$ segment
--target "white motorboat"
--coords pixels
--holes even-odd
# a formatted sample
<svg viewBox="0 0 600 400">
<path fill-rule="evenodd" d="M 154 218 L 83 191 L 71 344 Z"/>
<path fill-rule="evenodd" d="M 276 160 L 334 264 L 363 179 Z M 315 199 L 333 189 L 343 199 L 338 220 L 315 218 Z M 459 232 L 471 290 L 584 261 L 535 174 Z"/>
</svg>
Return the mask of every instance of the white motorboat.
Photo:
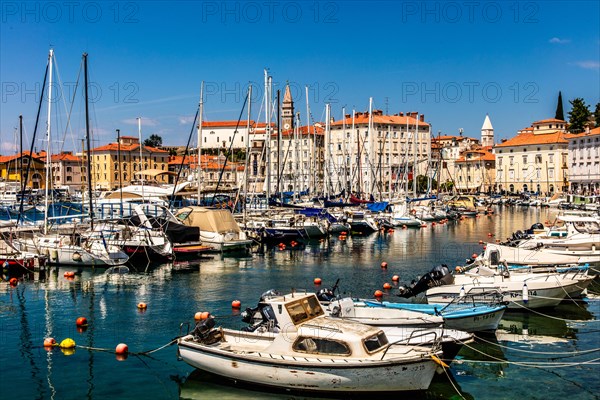
<svg viewBox="0 0 600 400">
<path fill-rule="evenodd" d="M 270 297 L 264 300 L 271 308 L 279 333 L 272 330 L 240 331 L 220 328 L 214 330 L 214 320 L 211 318 L 200 324 L 189 334 L 178 339 L 179 356 L 191 366 L 231 379 L 258 385 L 300 391 L 345 393 L 354 392 L 382 392 L 424 390 L 428 388 L 438 365 L 434 359 L 442 353 L 434 348 L 391 343 L 381 329 L 351 321 L 335 319 L 326 316 L 315 294 L 292 294 Z"/>
</svg>

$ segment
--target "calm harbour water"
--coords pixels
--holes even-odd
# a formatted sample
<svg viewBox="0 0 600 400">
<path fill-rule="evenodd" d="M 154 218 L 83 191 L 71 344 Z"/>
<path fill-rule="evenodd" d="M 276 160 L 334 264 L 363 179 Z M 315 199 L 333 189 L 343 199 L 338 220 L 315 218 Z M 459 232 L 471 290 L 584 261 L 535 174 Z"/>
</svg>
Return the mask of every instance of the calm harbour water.
<svg viewBox="0 0 600 400">
<path fill-rule="evenodd" d="M 175 345 L 145 356 L 130 355 L 125 361 L 118 361 L 113 353 L 79 348 L 68 357 L 57 348 L 47 352 L 42 346 L 45 337 L 52 336 L 56 339 L 73 338 L 78 345 L 113 350 L 119 342 L 127 343 L 131 352 L 143 352 L 163 346 L 180 333 L 180 323 L 192 320 L 196 311 L 210 311 L 226 327 L 242 327 L 239 315 L 231 309 L 231 300 L 240 299 L 243 307 L 255 305 L 261 293 L 272 288 L 286 292 L 292 288 L 314 290 L 313 278 L 323 278 L 323 286 L 331 286 L 339 277 L 341 292 L 368 298 L 395 274 L 401 275 L 401 281 L 408 281 L 441 263 L 453 266 L 464 263 L 466 257 L 481 250 L 478 241 L 507 237 L 514 231 L 552 218 L 556 211 L 500 208 L 496 216 L 475 218 L 418 230 L 397 230 L 392 233 L 349 238 L 343 241 L 335 237 L 327 241 L 311 243 L 299 249 L 270 249 L 241 258 L 216 255 L 198 260 L 151 267 L 147 273 L 132 273 L 125 277 L 107 279 L 102 270 L 80 269 L 72 282 L 62 276 L 69 268 L 52 269 L 45 277 L 35 274 L 12 288 L 4 281 L 0 285 L 0 399 L 79 399 L 86 398 L 151 399 L 310 398 L 233 387 L 197 371 L 177 359 Z M 600 347 L 600 299 L 593 297 L 582 303 L 561 305 L 554 310 L 541 312 L 551 317 L 533 313 L 507 312 L 502 322 L 502 331 L 463 349 L 447 375 L 437 376 L 428 391 L 415 396 L 427 399 L 465 398 L 470 399 L 591 399 L 600 397 L 600 365 L 581 363 L 598 358 L 598 352 L 588 352 Z M 88 318 L 89 326 L 85 332 L 77 332 L 74 321 L 81 316 Z M 147 302 L 148 309 L 141 313 L 136 307 L 139 302 Z M 518 364 L 523 362 L 540 362 L 538 369 Z M 388 262 L 387 271 L 379 268 L 382 261 Z M 569 363 L 559 367 L 546 362 Z"/>
</svg>

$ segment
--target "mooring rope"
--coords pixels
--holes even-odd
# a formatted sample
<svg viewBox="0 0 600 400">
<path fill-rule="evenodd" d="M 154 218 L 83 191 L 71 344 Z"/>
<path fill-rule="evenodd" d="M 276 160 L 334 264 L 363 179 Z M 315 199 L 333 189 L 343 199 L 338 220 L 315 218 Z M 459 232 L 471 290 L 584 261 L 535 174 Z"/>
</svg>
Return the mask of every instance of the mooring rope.
<svg viewBox="0 0 600 400">
<path fill-rule="evenodd" d="M 551 319 L 568 322 L 575 322 L 579 323 L 583 322 L 588 323 L 596 323 L 600 322 L 600 320 L 578 320 L 566 319 L 545 314 L 520 304 L 517 302 L 511 301 L 511 303 L 516 305 L 528 311 Z"/>
</svg>

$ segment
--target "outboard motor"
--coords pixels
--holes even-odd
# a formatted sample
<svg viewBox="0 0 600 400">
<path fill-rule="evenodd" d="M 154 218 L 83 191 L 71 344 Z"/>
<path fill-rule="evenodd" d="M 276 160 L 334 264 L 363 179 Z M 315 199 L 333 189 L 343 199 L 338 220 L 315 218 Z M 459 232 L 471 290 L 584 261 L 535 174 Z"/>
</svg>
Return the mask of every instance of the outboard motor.
<svg viewBox="0 0 600 400">
<path fill-rule="evenodd" d="M 212 316 L 207 319 L 202 321 L 197 324 L 191 333 L 195 340 L 204 341 L 210 336 L 211 331 L 215 325 L 215 321 Z"/>
<path fill-rule="evenodd" d="M 318 291 L 317 293 L 317 297 L 320 302 L 329 302 L 333 301 L 336 297 L 335 292 L 338 288 L 338 286 L 340 279 L 338 278 L 335 284 L 330 288 L 324 288 Z"/>
<path fill-rule="evenodd" d="M 424 275 L 415 283 L 413 282 L 410 287 L 401 286 L 399 289 L 399 296 L 405 298 L 416 296 L 418 294 L 423 292 L 432 287 L 448 284 L 453 284 L 454 278 L 446 264 L 442 264 L 442 265 L 434 267 L 430 272 Z"/>
</svg>

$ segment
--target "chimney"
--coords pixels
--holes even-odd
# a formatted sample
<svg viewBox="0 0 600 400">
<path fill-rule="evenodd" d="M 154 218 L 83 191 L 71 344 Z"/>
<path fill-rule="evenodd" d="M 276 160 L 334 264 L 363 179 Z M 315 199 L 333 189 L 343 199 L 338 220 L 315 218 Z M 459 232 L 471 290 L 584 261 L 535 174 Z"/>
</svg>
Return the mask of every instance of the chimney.
<svg viewBox="0 0 600 400">
<path fill-rule="evenodd" d="M 404 114 L 403 112 L 399 112 L 398 114 L 401 118 L 402 116 L 403 118 Z"/>
<path fill-rule="evenodd" d="M 419 120 L 422 122 L 424 122 L 424 114 L 421 114 Z"/>
</svg>

